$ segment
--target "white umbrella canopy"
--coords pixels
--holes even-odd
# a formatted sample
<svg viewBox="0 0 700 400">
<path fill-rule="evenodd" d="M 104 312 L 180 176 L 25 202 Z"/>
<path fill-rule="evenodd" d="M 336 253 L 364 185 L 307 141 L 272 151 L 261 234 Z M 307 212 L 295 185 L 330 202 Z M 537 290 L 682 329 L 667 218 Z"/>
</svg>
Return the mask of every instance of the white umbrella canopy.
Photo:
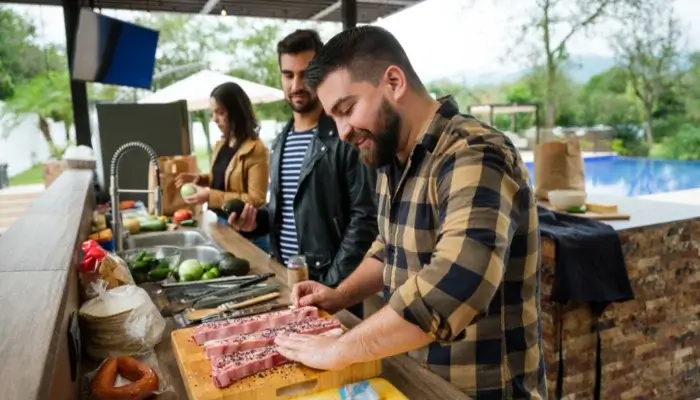
<svg viewBox="0 0 700 400">
<path fill-rule="evenodd" d="M 140 104 L 168 103 L 186 99 L 189 111 L 195 111 L 209 108 L 209 100 L 211 92 L 215 87 L 226 82 L 233 82 L 239 84 L 250 98 L 253 104 L 260 104 L 274 102 L 284 99 L 284 94 L 281 90 L 209 70 L 203 70 L 168 86 L 139 101 Z"/>
</svg>

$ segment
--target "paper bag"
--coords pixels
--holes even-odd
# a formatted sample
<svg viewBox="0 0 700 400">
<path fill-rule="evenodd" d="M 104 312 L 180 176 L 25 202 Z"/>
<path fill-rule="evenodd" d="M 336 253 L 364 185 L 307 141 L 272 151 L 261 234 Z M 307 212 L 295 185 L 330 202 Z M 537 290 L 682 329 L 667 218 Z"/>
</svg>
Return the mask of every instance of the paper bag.
<svg viewBox="0 0 700 400">
<path fill-rule="evenodd" d="M 579 143 L 577 139 L 569 139 L 565 141 L 556 141 L 543 143 L 537 146 L 534 153 L 535 196 L 541 200 L 548 200 L 548 192 L 552 190 L 585 190 L 584 165 Z"/>
<path fill-rule="evenodd" d="M 175 187 L 175 178 L 181 173 L 185 172 L 198 173 L 197 161 L 195 156 L 188 155 L 182 156 L 164 156 L 158 158 L 158 163 L 160 170 L 160 185 L 162 192 L 163 215 L 172 216 L 178 210 L 184 208 L 190 208 L 184 201 L 180 193 L 179 189 Z M 149 162 L 149 190 L 153 190 L 157 184 L 155 173 L 153 165 Z M 148 205 L 149 213 L 153 214 L 155 211 L 155 198 L 153 193 L 149 193 Z"/>
</svg>

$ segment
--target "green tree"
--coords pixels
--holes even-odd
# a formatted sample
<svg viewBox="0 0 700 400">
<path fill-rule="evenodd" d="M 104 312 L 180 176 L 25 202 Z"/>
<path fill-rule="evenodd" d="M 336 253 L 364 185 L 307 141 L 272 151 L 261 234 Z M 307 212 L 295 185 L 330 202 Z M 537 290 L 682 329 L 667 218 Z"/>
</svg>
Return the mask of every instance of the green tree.
<svg viewBox="0 0 700 400">
<path fill-rule="evenodd" d="M 286 32 L 282 31 L 282 25 L 277 22 L 259 22 L 248 19 L 240 19 L 236 21 L 239 29 L 246 32 L 245 36 L 235 42 L 239 57 L 235 58 L 233 68 L 227 73 L 232 76 L 271 87 L 280 88 L 281 80 L 276 44 Z M 289 119 L 292 115 L 291 111 L 285 101 L 279 101 L 271 103 L 255 105 L 255 111 L 258 118 L 282 121 Z"/>
<path fill-rule="evenodd" d="M 70 140 L 69 133 L 73 123 L 73 115 L 68 74 L 65 69 L 49 71 L 24 82 L 17 86 L 13 97 L 7 100 L 4 111 L 5 115 L 9 117 L 9 126 L 15 126 L 25 115 L 32 114 L 38 116 L 38 127 L 53 153 L 57 149 L 51 137 L 49 120 L 64 123 L 67 141 Z"/>
<path fill-rule="evenodd" d="M 628 13 L 627 21 L 612 41 L 620 64 L 626 69 L 630 84 L 636 97 L 641 104 L 644 118 L 644 129 L 647 145 L 651 146 L 654 141 L 653 127 L 656 113 L 666 114 L 674 112 L 673 108 L 681 105 L 676 102 L 674 92 L 681 75 L 680 60 L 681 62 L 680 41 L 682 37 L 682 31 L 672 5 L 664 1 L 647 5 Z"/>
<path fill-rule="evenodd" d="M 563 67 L 568 59 L 567 45 L 572 38 L 579 34 L 591 29 L 604 18 L 612 16 L 618 9 L 624 6 L 637 6 L 645 0 L 572 0 L 568 1 L 546 0 L 540 0 L 535 3 L 528 18 L 520 27 L 520 35 L 516 41 L 516 48 L 526 49 L 526 56 L 537 65 L 543 67 L 544 83 L 545 127 L 549 129 L 553 128 L 557 119 L 557 99 L 566 86 L 562 84 L 563 75 Z M 526 42 L 534 37 L 534 41 L 527 47 Z M 510 54 L 523 55 L 516 52 Z"/>
<path fill-rule="evenodd" d="M 623 67 L 614 67 L 590 78 L 588 82 L 582 86 L 579 96 L 580 105 L 578 118 L 585 125 L 591 126 L 599 124 L 609 125 L 613 127 L 624 124 L 631 124 L 635 125 L 639 123 L 639 110 L 634 101 L 631 101 L 628 91 L 628 73 Z"/>
<path fill-rule="evenodd" d="M 16 87 L 26 81 L 47 70 L 55 69 L 61 66 L 65 66 L 65 61 L 56 47 L 50 46 L 43 49 L 36 45 L 33 40 L 36 34 L 36 27 L 22 15 L 6 7 L 0 7 L 0 101 L 12 96 Z"/>
<path fill-rule="evenodd" d="M 686 89 L 684 98 L 686 114 L 687 118 L 692 122 L 696 124 L 700 123 L 700 52 L 695 52 L 689 55 L 688 60 L 689 66 L 683 78 L 683 85 Z"/>
</svg>

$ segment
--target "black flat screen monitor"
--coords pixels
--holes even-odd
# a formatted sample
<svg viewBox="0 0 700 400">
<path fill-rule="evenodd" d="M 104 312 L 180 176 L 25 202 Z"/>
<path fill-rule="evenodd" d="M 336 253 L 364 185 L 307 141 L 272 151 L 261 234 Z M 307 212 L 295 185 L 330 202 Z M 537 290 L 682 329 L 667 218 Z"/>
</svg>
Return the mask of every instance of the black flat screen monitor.
<svg viewBox="0 0 700 400">
<path fill-rule="evenodd" d="M 154 70 L 159 32 L 151 29 L 96 13 L 88 9 L 82 9 L 80 13 L 78 28 L 76 35 L 74 57 L 71 70 L 72 79 L 83 81 L 150 89 Z"/>
</svg>

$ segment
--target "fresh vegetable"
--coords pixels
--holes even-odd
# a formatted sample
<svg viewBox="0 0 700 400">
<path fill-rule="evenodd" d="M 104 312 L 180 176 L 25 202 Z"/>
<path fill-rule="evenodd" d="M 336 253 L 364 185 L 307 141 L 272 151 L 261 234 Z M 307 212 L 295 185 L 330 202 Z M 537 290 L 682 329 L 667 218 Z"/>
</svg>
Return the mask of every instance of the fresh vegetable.
<svg viewBox="0 0 700 400">
<path fill-rule="evenodd" d="M 215 275 L 210 273 L 211 272 L 206 272 L 202 275 L 201 280 L 207 280 L 216 278 L 216 276 Z"/>
<path fill-rule="evenodd" d="M 180 223 L 184 221 L 192 219 L 192 214 L 190 210 L 188 209 L 181 209 L 176 211 L 173 215 L 173 221 L 176 223 Z"/>
<path fill-rule="evenodd" d="M 192 281 L 199 280 L 202 276 L 204 274 L 204 270 L 199 262 L 195 259 L 188 259 L 181 263 L 178 269 L 178 273 L 180 281 Z"/>
<path fill-rule="evenodd" d="M 220 277 L 221 276 L 220 271 L 217 267 L 215 267 L 206 272 L 215 277 L 216 278 Z"/>
<path fill-rule="evenodd" d="M 190 219 L 180 222 L 180 226 L 185 227 L 196 227 L 197 225 L 197 221 L 192 219 Z"/>
<path fill-rule="evenodd" d="M 239 199 L 233 199 L 228 201 L 223 205 L 222 210 L 223 211 L 228 215 L 233 214 L 231 213 L 236 213 L 236 215 L 240 215 L 242 212 L 245 206 L 245 202 Z"/>
<path fill-rule="evenodd" d="M 236 258 L 236 257 L 233 253 L 229 252 L 221 252 L 219 255 L 220 259 L 231 257 L 229 258 Z"/>
<path fill-rule="evenodd" d="M 88 239 L 94 240 L 100 242 L 110 241 L 113 238 L 111 229 L 104 229 L 100 231 L 89 235 Z"/>
<path fill-rule="evenodd" d="M 248 274 L 250 270 L 250 264 L 248 260 L 239 258 L 231 257 L 225 257 L 220 260 L 218 268 L 222 276 L 240 276 Z"/>
<path fill-rule="evenodd" d="M 208 271 L 212 269 L 217 267 L 218 263 L 202 263 L 202 268 L 206 271 Z"/>
<path fill-rule="evenodd" d="M 136 284 L 141 284 L 139 283 L 160 281 L 167 278 L 173 272 L 169 263 L 166 259 L 160 259 L 153 254 L 146 251 L 146 250 L 141 250 L 133 259 L 126 261 Z"/>
<path fill-rule="evenodd" d="M 162 221 L 167 223 L 169 219 L 168 218 L 167 216 L 159 216 L 158 219 Z"/>
<path fill-rule="evenodd" d="M 124 218 L 123 223 L 124 227 L 132 234 L 136 234 L 140 232 L 140 228 L 141 224 L 140 223 L 137 219 L 133 218 Z"/>
<path fill-rule="evenodd" d="M 585 214 L 587 211 L 586 206 L 574 206 L 566 209 L 566 212 L 576 214 Z"/>
<path fill-rule="evenodd" d="M 149 271 L 148 273 L 148 277 L 152 280 L 158 281 L 161 280 L 165 279 L 169 276 L 171 272 L 170 268 L 157 268 L 159 269 L 154 269 Z"/>
<path fill-rule="evenodd" d="M 119 205 L 119 209 L 122 210 L 126 210 L 134 208 L 136 206 L 136 202 L 132 200 L 123 200 L 125 201 L 120 201 Z"/>
<path fill-rule="evenodd" d="M 191 183 L 186 183 L 182 187 L 181 186 L 180 193 L 183 198 L 188 197 L 194 195 L 197 191 L 196 185 L 195 185 Z"/>
<path fill-rule="evenodd" d="M 148 220 L 140 223 L 140 229 L 142 232 L 145 231 L 164 231 L 168 228 L 165 222 L 157 219 L 154 220 Z"/>
</svg>

